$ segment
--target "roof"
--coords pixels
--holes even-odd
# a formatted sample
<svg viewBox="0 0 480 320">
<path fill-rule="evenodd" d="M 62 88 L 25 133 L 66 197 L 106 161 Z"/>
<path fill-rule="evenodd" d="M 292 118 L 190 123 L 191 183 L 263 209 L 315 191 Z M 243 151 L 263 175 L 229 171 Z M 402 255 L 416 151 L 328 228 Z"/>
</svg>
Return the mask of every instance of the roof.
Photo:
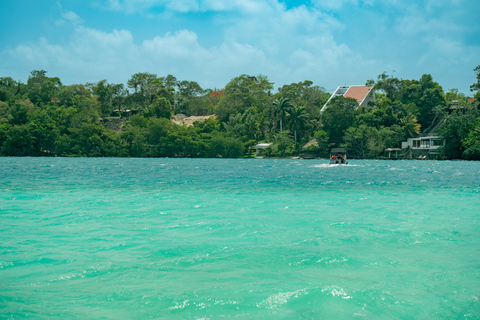
<svg viewBox="0 0 480 320">
<path fill-rule="evenodd" d="M 359 104 L 362 102 L 371 90 L 373 88 L 370 86 L 350 86 L 350 87 L 344 95 L 345 98 L 352 98 L 356 99 Z"/>
<path fill-rule="evenodd" d="M 375 101 L 375 95 L 371 94 L 373 86 L 364 86 L 354 85 L 352 86 L 339 86 L 335 91 L 330 97 L 321 109 L 320 112 L 322 113 L 327 107 L 331 99 L 338 96 L 342 96 L 346 98 L 352 98 L 356 100 L 360 107 L 370 101 Z"/>
<path fill-rule="evenodd" d="M 271 147 L 274 145 L 271 143 L 260 143 L 256 145 L 256 148 L 266 148 Z"/>
<path fill-rule="evenodd" d="M 397 148 L 388 148 L 383 151 L 388 151 L 386 152 L 391 151 L 400 151 L 403 149 Z"/>
<path fill-rule="evenodd" d="M 304 149 L 305 149 L 313 145 L 317 147 L 318 147 L 318 141 L 315 139 L 313 139 L 311 140 L 301 148 Z"/>
<path fill-rule="evenodd" d="M 331 154 L 336 153 L 346 153 L 346 150 L 343 148 L 334 148 L 330 150 L 330 152 Z"/>
</svg>

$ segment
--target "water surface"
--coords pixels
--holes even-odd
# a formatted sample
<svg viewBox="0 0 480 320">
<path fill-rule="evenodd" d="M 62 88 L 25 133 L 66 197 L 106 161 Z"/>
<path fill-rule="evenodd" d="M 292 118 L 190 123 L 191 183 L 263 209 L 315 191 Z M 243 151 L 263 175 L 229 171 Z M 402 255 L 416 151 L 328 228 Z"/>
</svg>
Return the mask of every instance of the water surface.
<svg viewBox="0 0 480 320">
<path fill-rule="evenodd" d="M 352 161 L 346 166 L 330 166 L 323 160 L 55 158 L 0 158 L 0 318 L 97 319 L 213 319 L 222 318 L 265 319 L 476 319 L 480 318 L 480 188 L 479 183 L 480 163 L 456 161 Z"/>
</svg>

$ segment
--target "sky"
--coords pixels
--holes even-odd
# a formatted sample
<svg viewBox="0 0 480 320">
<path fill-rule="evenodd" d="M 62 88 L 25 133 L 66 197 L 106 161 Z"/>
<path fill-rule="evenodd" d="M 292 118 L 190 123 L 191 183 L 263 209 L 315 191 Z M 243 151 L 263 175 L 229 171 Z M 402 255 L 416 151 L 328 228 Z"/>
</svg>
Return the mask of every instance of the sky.
<svg viewBox="0 0 480 320">
<path fill-rule="evenodd" d="M 110 83 L 126 83 L 134 73 L 147 72 L 160 76 L 173 75 L 179 80 L 197 81 L 204 89 L 223 88 L 232 79 L 243 74 L 266 76 L 274 85 L 275 90 L 284 85 L 308 80 L 332 93 L 339 85 L 364 85 L 367 80 L 375 79 L 383 73 L 402 79 L 419 79 L 424 74 L 429 74 L 446 90 L 455 89 L 471 97 L 470 87 L 476 80 L 474 69 L 480 62 L 480 0 L 474 0 L 195 0 L 0 0 L 0 77 L 9 77 L 25 83 L 32 70 L 47 70 L 47 76 L 60 78 L 64 85 L 94 83 L 105 79 Z"/>
</svg>

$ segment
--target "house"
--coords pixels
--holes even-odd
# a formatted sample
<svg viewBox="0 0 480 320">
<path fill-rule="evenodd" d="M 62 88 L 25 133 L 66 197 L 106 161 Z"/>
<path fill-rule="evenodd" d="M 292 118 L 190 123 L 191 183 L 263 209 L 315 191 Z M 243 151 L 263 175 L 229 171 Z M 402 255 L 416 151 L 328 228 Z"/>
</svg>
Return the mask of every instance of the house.
<svg viewBox="0 0 480 320">
<path fill-rule="evenodd" d="M 338 96 L 342 96 L 346 98 L 351 98 L 355 99 L 358 103 L 360 107 L 364 106 L 367 107 L 369 102 L 375 102 L 375 94 L 373 90 L 372 91 L 373 86 L 356 86 L 339 86 L 321 109 L 320 112 L 323 112 L 327 108 L 329 103 L 331 99 Z"/>
<path fill-rule="evenodd" d="M 272 143 L 260 143 L 255 146 L 256 150 L 255 158 L 261 158 L 265 157 L 265 150 L 268 148 L 274 147 Z"/>
<path fill-rule="evenodd" d="M 435 135 L 420 137 L 415 138 L 408 138 L 406 142 L 402 142 L 402 149 L 405 153 L 409 153 L 409 158 L 429 159 L 442 157 L 442 153 L 440 148 L 444 146 L 444 140 L 442 137 Z"/>
<path fill-rule="evenodd" d="M 413 138 L 409 138 L 401 144 L 402 149 L 402 153 L 407 157 L 417 159 L 434 159 L 443 157 L 443 146 L 445 145 L 445 141 L 443 137 L 439 136 L 436 132 L 438 128 L 442 125 L 445 119 L 441 119 L 439 122 L 434 123 L 423 132 L 417 137 Z"/>
</svg>

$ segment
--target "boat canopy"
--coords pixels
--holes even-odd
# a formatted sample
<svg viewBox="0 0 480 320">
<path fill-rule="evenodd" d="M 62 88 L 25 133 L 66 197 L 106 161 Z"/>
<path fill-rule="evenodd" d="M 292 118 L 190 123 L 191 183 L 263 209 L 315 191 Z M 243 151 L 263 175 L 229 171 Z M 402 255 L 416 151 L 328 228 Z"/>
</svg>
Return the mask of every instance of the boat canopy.
<svg viewBox="0 0 480 320">
<path fill-rule="evenodd" d="M 340 153 L 342 154 L 346 154 L 346 152 L 345 148 L 333 148 L 332 150 L 331 148 L 330 154 L 333 155 L 331 154 L 336 154 Z"/>
</svg>

